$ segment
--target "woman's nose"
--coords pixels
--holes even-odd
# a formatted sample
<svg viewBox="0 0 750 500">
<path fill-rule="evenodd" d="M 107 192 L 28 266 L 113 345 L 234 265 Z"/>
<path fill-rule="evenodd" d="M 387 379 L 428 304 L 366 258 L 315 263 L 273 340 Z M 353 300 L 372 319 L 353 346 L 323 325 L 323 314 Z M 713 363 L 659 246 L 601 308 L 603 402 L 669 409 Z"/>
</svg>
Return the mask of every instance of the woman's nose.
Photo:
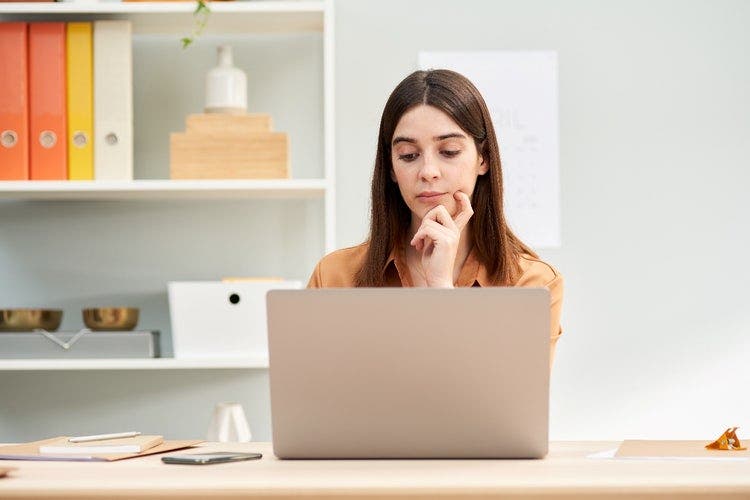
<svg viewBox="0 0 750 500">
<path fill-rule="evenodd" d="M 433 180 L 440 177 L 440 171 L 437 162 L 432 158 L 425 155 L 423 163 L 420 170 L 420 178 L 427 180 Z"/>
</svg>

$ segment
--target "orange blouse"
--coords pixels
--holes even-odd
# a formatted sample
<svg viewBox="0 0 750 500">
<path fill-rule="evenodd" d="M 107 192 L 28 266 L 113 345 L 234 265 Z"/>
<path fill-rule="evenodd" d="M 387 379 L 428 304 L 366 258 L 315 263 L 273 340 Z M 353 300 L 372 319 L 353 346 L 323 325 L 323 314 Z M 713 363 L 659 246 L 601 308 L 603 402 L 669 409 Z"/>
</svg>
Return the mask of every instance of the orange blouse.
<svg viewBox="0 0 750 500">
<path fill-rule="evenodd" d="M 550 310 L 551 327 L 550 346 L 550 367 L 553 361 L 556 343 L 562 332 L 560 325 L 563 289 L 563 278 L 551 265 L 525 254 L 519 260 L 522 274 L 513 286 L 526 287 L 546 287 L 550 292 L 551 297 Z M 354 277 L 361 267 L 369 244 L 366 242 L 357 246 L 341 249 L 328 254 L 316 265 L 308 284 L 308 288 L 354 287 Z M 461 287 L 482 286 L 502 286 L 490 279 L 484 266 L 478 261 L 474 250 L 472 249 L 461 269 L 457 285 Z M 387 261 L 385 274 L 387 286 L 400 287 L 412 287 L 413 283 L 409 269 L 401 252 L 393 251 Z"/>
</svg>

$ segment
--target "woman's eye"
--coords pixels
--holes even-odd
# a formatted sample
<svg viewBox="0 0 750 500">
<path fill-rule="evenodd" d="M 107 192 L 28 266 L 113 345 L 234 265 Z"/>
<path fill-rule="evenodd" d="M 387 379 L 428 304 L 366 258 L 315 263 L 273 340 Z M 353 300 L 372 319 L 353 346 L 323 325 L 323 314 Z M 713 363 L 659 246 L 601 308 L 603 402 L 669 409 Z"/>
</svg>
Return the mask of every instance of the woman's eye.
<svg viewBox="0 0 750 500">
<path fill-rule="evenodd" d="M 416 160 L 418 156 L 418 153 L 411 153 L 407 154 L 402 154 L 398 156 L 399 160 L 410 162 Z"/>
<path fill-rule="evenodd" d="M 460 154 L 462 152 L 459 150 L 445 150 L 441 153 L 445 156 L 451 158 L 456 156 Z"/>
</svg>

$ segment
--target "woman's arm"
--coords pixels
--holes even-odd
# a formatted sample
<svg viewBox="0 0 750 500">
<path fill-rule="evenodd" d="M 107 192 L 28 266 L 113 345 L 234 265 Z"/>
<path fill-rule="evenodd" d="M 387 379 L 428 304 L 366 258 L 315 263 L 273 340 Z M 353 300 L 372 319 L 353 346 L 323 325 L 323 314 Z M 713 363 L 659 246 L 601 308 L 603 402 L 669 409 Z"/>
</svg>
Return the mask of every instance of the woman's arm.
<svg viewBox="0 0 750 500">
<path fill-rule="evenodd" d="M 522 275 L 514 285 L 520 287 L 544 287 L 548 289 L 550 293 L 550 369 L 554 360 L 556 344 L 562 333 L 560 322 L 563 298 L 563 277 L 551 266 L 540 260 L 523 255 L 520 262 L 523 270 Z"/>
<path fill-rule="evenodd" d="M 557 274 L 550 282 L 545 285 L 550 291 L 551 300 L 550 309 L 551 330 L 550 343 L 550 368 L 552 368 L 555 354 L 556 344 L 562 333 L 560 322 L 563 292 L 563 280 L 561 275 Z"/>
<path fill-rule="evenodd" d="M 320 261 L 316 266 L 307 284 L 307 288 L 322 288 L 322 282 L 320 268 Z"/>
</svg>

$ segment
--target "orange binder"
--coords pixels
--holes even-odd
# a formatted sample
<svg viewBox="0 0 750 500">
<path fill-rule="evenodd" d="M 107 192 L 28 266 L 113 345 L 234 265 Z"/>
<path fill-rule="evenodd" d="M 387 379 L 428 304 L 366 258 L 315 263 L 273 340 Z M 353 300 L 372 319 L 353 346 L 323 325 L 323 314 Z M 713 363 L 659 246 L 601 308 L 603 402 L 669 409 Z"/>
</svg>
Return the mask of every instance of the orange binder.
<svg viewBox="0 0 750 500">
<path fill-rule="evenodd" d="M 0 22 L 0 83 L 0 180 L 27 180 L 29 176 L 28 122 L 27 46 L 28 32 L 27 22 Z"/>
<path fill-rule="evenodd" d="M 35 180 L 67 180 L 66 82 L 65 22 L 35 22 L 29 24 L 29 111 L 30 179 Z"/>
</svg>

